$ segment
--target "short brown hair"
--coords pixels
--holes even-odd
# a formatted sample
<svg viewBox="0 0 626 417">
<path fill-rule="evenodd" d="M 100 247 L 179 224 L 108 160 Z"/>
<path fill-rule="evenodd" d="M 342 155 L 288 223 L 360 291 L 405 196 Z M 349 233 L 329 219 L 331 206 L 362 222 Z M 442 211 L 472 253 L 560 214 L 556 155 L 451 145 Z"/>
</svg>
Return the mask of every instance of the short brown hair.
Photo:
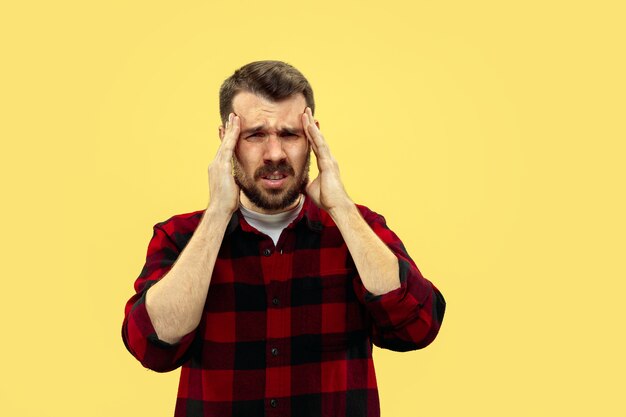
<svg viewBox="0 0 626 417">
<path fill-rule="evenodd" d="M 314 113 L 315 107 L 313 92 L 309 83 L 302 73 L 292 66 L 282 61 L 265 60 L 249 63 L 237 70 L 228 78 L 224 81 L 220 89 L 219 98 L 220 115 L 223 123 L 227 121 L 229 113 L 233 112 L 232 103 L 236 94 L 242 91 L 247 91 L 273 101 L 279 101 L 298 93 L 302 93 L 308 106 Z"/>
</svg>

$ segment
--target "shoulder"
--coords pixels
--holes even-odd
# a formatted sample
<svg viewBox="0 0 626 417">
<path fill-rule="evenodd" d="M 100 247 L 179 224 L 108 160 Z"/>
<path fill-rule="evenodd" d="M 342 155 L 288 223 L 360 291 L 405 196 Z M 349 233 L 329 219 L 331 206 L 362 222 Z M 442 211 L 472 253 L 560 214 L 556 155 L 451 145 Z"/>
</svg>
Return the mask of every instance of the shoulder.
<svg viewBox="0 0 626 417">
<path fill-rule="evenodd" d="M 171 236 L 191 234 L 195 231 L 205 211 L 204 209 L 192 212 L 174 215 L 164 221 L 158 223 L 154 225 L 155 232 L 158 228 L 168 235 Z"/>
<path fill-rule="evenodd" d="M 372 210 L 366 206 L 359 204 L 355 204 L 362 216 L 367 217 L 382 217 L 381 215 L 376 212 Z"/>
<path fill-rule="evenodd" d="M 375 223 L 373 222 L 385 224 L 386 222 L 384 217 L 380 214 L 363 205 L 357 204 L 355 205 L 367 223 Z"/>
<path fill-rule="evenodd" d="M 311 202 L 309 202 L 305 209 L 309 218 L 320 223 L 324 226 L 336 226 L 330 215 L 325 211 L 319 208 Z M 361 215 L 368 224 L 377 223 L 385 224 L 385 219 L 383 216 L 364 205 L 359 204 L 355 204 Z"/>
</svg>

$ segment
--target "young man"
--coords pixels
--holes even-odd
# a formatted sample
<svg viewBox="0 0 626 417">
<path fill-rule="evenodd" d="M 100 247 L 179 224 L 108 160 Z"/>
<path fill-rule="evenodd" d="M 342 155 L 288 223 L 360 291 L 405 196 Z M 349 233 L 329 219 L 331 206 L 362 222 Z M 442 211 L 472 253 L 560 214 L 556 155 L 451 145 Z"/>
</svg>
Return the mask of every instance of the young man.
<svg viewBox="0 0 626 417">
<path fill-rule="evenodd" d="M 386 225 L 383 217 L 351 201 L 340 179 L 338 167 L 313 116 L 315 105 L 310 84 L 298 70 L 280 61 L 260 61 L 243 66 L 224 82 L 220 91 L 220 110 L 223 124 L 219 130 L 221 144 L 209 170 L 210 201 L 206 210 L 175 216 L 155 226 L 144 267 L 135 284 L 136 294 L 127 302 L 122 333 L 127 349 L 146 367 L 164 373 L 182 365 L 175 416 L 337 416 L 380 416 L 377 386 L 372 357 L 372 344 L 401 352 L 426 347 L 437 335 L 446 305 L 440 292 L 422 276 L 399 239 Z M 316 155 L 320 176 L 309 182 L 310 150 Z"/>
</svg>

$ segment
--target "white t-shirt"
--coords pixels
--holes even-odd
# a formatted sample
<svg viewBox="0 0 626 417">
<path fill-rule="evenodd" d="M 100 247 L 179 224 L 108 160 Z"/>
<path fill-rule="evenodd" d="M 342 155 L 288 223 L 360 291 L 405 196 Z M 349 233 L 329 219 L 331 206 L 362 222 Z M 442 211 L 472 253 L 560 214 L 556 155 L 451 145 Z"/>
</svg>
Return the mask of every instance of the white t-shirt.
<svg viewBox="0 0 626 417">
<path fill-rule="evenodd" d="M 305 200 L 301 195 L 299 204 L 291 210 L 275 214 L 264 214 L 252 211 L 240 204 L 240 210 L 246 221 L 254 228 L 272 238 L 275 246 L 283 230 L 299 215 Z"/>
</svg>

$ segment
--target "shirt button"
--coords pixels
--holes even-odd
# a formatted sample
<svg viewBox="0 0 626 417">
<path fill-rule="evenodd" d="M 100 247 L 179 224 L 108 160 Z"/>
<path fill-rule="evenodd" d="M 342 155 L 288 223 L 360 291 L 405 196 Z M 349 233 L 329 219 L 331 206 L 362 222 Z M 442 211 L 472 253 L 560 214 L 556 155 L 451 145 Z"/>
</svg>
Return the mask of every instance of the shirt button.
<svg viewBox="0 0 626 417">
<path fill-rule="evenodd" d="M 271 249 L 268 248 L 263 250 L 263 255 L 266 256 L 270 256 L 272 252 Z"/>
<path fill-rule="evenodd" d="M 274 399 L 271 399 L 270 401 L 270 405 L 272 408 L 276 408 L 278 405 L 278 400 Z"/>
<path fill-rule="evenodd" d="M 272 299 L 272 304 L 276 306 L 278 306 L 280 304 L 280 300 L 279 299 L 275 297 L 275 298 Z"/>
<path fill-rule="evenodd" d="M 271 354 L 274 356 L 278 356 L 279 352 L 277 348 L 276 349 L 275 347 L 271 349 Z"/>
</svg>

